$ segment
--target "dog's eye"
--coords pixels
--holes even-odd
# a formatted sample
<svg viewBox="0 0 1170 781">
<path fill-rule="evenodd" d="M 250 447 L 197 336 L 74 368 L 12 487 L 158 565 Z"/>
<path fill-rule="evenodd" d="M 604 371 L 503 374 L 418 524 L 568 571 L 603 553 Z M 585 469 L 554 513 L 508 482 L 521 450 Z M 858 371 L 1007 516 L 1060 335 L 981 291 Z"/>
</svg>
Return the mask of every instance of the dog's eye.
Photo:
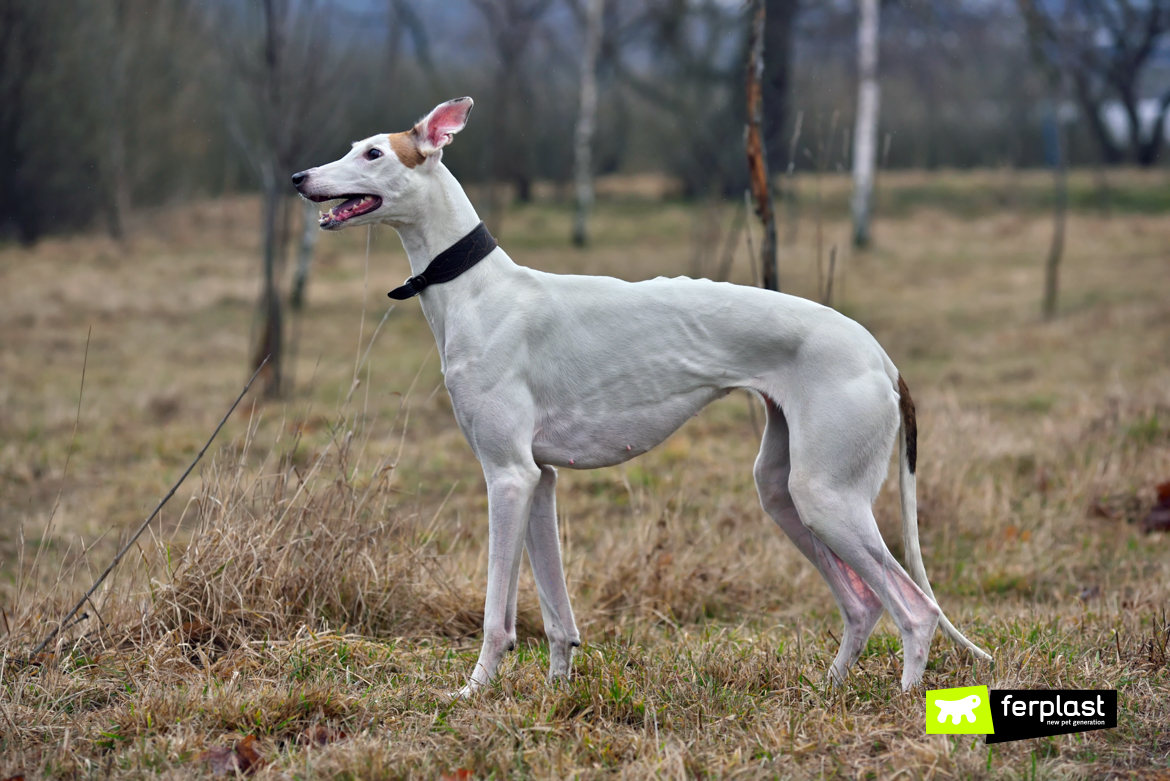
<svg viewBox="0 0 1170 781">
<path fill-rule="evenodd" d="M 374 160 L 379 158 L 384 155 L 379 149 L 375 148 L 371 148 L 366 154 L 367 159 Z"/>
</svg>

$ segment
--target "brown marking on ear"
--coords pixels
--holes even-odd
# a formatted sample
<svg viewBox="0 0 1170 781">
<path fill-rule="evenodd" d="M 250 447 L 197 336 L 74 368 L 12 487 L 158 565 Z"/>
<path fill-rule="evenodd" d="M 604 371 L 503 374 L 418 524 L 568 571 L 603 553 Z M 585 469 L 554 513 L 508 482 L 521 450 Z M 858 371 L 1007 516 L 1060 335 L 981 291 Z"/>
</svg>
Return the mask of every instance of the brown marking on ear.
<svg viewBox="0 0 1170 781">
<path fill-rule="evenodd" d="M 904 380 L 899 373 L 898 381 L 899 403 L 904 428 L 906 447 L 906 455 L 910 473 L 915 474 L 916 470 L 917 448 L 917 438 L 916 415 L 915 406 Z"/>
<path fill-rule="evenodd" d="M 416 136 L 413 130 L 411 131 L 389 134 L 389 142 L 392 149 L 403 164 L 409 168 L 414 168 L 425 161 L 425 157 L 419 149 Z"/>
</svg>

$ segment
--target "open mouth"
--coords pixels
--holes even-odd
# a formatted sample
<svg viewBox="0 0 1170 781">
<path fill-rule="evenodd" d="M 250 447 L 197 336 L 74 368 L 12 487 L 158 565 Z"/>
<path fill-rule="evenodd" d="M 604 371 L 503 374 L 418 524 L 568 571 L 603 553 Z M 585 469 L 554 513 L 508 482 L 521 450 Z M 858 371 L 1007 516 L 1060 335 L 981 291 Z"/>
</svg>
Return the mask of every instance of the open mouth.
<svg viewBox="0 0 1170 781">
<path fill-rule="evenodd" d="M 340 196 L 310 196 L 310 200 L 317 203 L 334 200 L 344 199 L 342 203 L 320 214 L 319 226 L 324 229 L 332 229 L 342 225 L 349 220 L 377 209 L 382 205 L 382 198 L 374 195 L 344 195 Z"/>
</svg>

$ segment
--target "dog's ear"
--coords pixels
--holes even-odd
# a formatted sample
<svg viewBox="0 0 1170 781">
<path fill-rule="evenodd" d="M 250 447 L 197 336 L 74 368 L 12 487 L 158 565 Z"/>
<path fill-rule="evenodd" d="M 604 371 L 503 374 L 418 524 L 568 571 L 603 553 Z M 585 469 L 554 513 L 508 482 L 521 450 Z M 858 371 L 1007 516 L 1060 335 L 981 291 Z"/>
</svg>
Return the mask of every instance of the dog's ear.
<svg viewBox="0 0 1170 781">
<path fill-rule="evenodd" d="M 453 135 L 464 129 L 474 101 L 469 97 L 462 97 L 438 105 L 425 117 L 416 124 L 412 131 L 419 150 L 426 158 L 439 151 L 453 139 Z"/>
</svg>

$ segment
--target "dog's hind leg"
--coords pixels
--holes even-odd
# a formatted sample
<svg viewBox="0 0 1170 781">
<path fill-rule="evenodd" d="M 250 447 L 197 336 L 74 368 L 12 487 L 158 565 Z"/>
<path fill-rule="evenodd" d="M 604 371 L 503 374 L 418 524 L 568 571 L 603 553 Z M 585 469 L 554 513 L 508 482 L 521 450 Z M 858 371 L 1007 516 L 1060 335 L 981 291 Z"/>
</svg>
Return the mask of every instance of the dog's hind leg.
<svg viewBox="0 0 1170 781">
<path fill-rule="evenodd" d="M 878 383 L 860 379 L 817 395 L 815 404 L 804 404 L 790 438 L 792 461 L 789 489 L 800 518 L 813 535 L 872 589 L 899 629 L 903 643 L 904 659 L 902 686 L 907 690 L 920 681 L 926 664 L 929 646 L 942 613 L 935 602 L 913 581 L 889 551 L 876 524 L 871 508 L 885 475 L 897 425 L 896 402 L 883 376 Z"/>
<path fill-rule="evenodd" d="M 881 600 L 858 575 L 823 543 L 814 536 L 801 520 L 790 495 L 788 485 L 790 473 L 789 429 L 782 411 L 766 396 L 767 423 L 754 472 L 761 505 L 779 527 L 824 577 L 838 606 L 844 625 L 840 649 L 830 669 L 830 678 L 836 682 L 843 682 L 849 670 L 858 658 L 883 611 Z"/>
<path fill-rule="evenodd" d="M 568 595 L 562 562 L 555 506 L 556 470 L 550 466 L 541 466 L 541 476 L 534 494 L 526 538 L 526 547 L 535 578 L 550 654 L 549 679 L 567 676 L 570 671 L 574 649 L 581 644 Z"/>
<path fill-rule="evenodd" d="M 813 479 L 798 488 L 795 480 L 792 489 L 793 497 L 801 515 L 814 535 L 825 545 L 874 591 L 890 614 L 902 637 L 904 656 L 902 687 L 907 690 L 919 682 L 925 668 L 929 649 L 941 612 L 937 606 L 909 577 L 885 545 L 868 504 L 855 498 L 833 493 L 833 489 Z"/>
</svg>

